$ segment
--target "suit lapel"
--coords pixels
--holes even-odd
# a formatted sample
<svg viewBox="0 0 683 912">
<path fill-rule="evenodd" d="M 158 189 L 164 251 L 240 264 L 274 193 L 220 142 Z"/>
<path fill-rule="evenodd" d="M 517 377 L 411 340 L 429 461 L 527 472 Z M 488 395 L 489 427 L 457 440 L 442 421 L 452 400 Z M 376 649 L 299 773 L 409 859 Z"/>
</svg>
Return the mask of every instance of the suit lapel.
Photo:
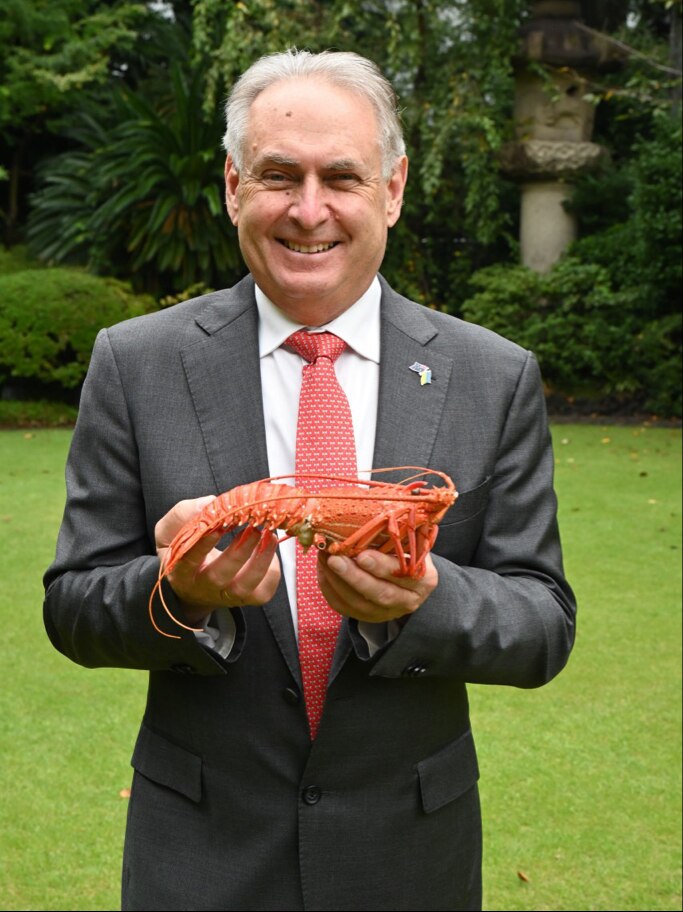
<svg viewBox="0 0 683 912">
<path fill-rule="evenodd" d="M 219 492 L 267 476 L 268 472 L 260 377 L 257 312 L 252 285 L 245 289 L 242 283 L 234 289 L 212 296 L 197 322 L 206 334 L 202 340 L 184 349 L 181 354 L 190 392 L 201 429 L 210 466 Z"/>
<path fill-rule="evenodd" d="M 382 311 L 380 381 L 374 461 L 374 468 L 407 465 L 428 466 L 434 447 L 446 400 L 446 395 L 453 366 L 452 359 L 438 352 L 429 344 L 438 333 L 418 305 L 394 293 L 383 281 Z M 417 362 L 431 369 L 431 383 L 421 384 L 420 374 L 409 368 Z"/>
<path fill-rule="evenodd" d="M 211 296 L 197 321 L 204 333 L 204 339 L 180 351 L 190 392 L 201 430 L 217 492 L 222 493 L 240 485 L 268 477 L 268 464 L 262 399 L 258 342 L 258 318 L 253 289 L 253 281 L 249 277 L 232 289 Z M 285 586 L 282 581 L 275 597 L 262 609 L 293 677 L 300 681 L 298 656 L 290 609 Z"/>
</svg>

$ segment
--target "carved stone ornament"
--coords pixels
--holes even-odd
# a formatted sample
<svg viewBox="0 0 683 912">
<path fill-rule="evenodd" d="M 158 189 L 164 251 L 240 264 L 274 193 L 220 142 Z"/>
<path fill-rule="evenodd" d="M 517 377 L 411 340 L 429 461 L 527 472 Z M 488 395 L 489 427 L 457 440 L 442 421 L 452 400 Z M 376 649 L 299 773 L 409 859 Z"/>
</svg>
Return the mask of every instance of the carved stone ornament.
<svg viewBox="0 0 683 912">
<path fill-rule="evenodd" d="M 581 173 L 597 169 L 609 156 L 608 150 L 603 146 L 590 142 L 563 142 L 535 140 L 524 142 L 512 142 L 505 145 L 500 151 L 500 164 L 503 171 L 511 177 L 517 179 L 557 179 L 576 176 Z"/>
</svg>

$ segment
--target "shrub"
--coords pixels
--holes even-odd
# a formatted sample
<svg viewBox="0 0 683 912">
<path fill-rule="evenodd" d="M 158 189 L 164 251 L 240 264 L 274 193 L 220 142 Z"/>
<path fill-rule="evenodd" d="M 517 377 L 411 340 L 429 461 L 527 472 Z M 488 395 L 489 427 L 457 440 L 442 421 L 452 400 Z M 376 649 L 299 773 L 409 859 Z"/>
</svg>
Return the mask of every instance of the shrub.
<svg viewBox="0 0 683 912">
<path fill-rule="evenodd" d="M 26 270 L 0 276 L 0 379 L 11 377 L 37 380 L 43 383 L 57 383 L 67 389 L 77 387 L 85 377 L 95 337 L 99 329 L 155 308 L 152 298 L 133 295 L 128 286 L 116 280 L 94 276 L 73 268 L 48 268 L 37 270 Z"/>
<path fill-rule="evenodd" d="M 682 270 L 681 247 L 683 208 L 681 176 L 681 124 L 660 113 L 652 122 L 652 135 L 636 142 L 632 157 L 617 170 L 598 175 L 587 175 L 580 179 L 573 195 L 572 209 L 578 216 L 584 236 L 572 245 L 570 255 L 589 263 L 599 263 L 606 269 L 615 288 L 631 288 L 636 294 L 636 305 L 644 322 L 680 311 Z"/>
<path fill-rule="evenodd" d="M 0 245 L 0 276 L 31 269 L 43 268 L 44 265 L 32 259 L 24 246 L 19 245 L 9 248 Z"/>
<path fill-rule="evenodd" d="M 683 318 L 679 312 L 645 323 L 636 338 L 636 355 L 634 368 L 640 387 L 647 391 L 646 404 L 653 412 L 667 416 L 680 417 L 683 413 L 683 392 L 681 384 L 681 343 Z"/>
<path fill-rule="evenodd" d="M 496 266 L 481 270 L 471 277 L 472 286 L 481 289 L 463 304 L 463 318 L 487 327 L 531 350 L 537 355 L 547 385 L 551 391 L 569 396 L 634 398 L 643 402 L 644 407 L 671 416 L 681 414 L 680 374 L 680 316 L 644 323 L 638 316 L 634 291 L 627 288 L 615 289 L 609 274 L 603 266 L 566 257 L 547 274 L 538 274 L 522 266 Z"/>
<path fill-rule="evenodd" d="M 0 428 L 4 429 L 13 428 L 20 428 L 71 427 L 75 424 L 78 412 L 77 406 L 57 401 L 43 400 L 4 400 L 0 401 Z"/>
</svg>

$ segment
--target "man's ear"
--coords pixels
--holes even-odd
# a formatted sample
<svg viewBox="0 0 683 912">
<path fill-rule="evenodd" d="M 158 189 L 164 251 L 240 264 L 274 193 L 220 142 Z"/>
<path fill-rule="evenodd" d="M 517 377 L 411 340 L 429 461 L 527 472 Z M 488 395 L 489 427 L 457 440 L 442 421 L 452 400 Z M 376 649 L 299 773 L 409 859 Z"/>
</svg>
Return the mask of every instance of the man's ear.
<svg viewBox="0 0 683 912">
<path fill-rule="evenodd" d="M 400 217 L 404 191 L 407 179 L 408 169 L 408 158 L 404 155 L 397 162 L 393 172 L 387 184 L 387 224 L 389 228 L 393 227 Z"/>
<path fill-rule="evenodd" d="M 239 209 L 238 196 L 239 174 L 230 155 L 228 155 L 225 164 L 225 196 L 226 208 L 233 225 L 237 226 L 238 222 L 238 211 Z"/>
</svg>

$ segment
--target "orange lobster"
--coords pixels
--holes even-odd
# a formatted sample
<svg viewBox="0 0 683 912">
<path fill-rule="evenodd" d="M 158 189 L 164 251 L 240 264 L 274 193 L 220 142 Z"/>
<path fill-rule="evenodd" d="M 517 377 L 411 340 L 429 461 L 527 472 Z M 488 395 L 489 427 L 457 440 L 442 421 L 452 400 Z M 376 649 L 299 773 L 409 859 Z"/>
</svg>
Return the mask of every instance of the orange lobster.
<svg viewBox="0 0 683 912">
<path fill-rule="evenodd" d="M 437 537 L 439 523 L 458 495 L 453 482 L 445 473 L 416 465 L 372 470 L 372 474 L 410 470 L 415 473 L 395 484 L 370 479 L 366 480 L 330 475 L 309 475 L 297 477 L 335 482 L 343 487 L 325 487 L 313 494 L 287 484 L 274 483 L 293 476 L 277 476 L 237 487 L 218 496 L 182 527 L 171 542 L 160 567 L 158 578 L 149 600 L 149 615 L 155 629 L 164 636 L 178 638 L 161 630 L 153 618 L 153 600 L 157 591 L 164 610 L 178 626 L 194 631 L 173 616 L 164 599 L 160 585 L 184 555 L 205 536 L 220 531 L 227 533 L 239 527 L 245 527 L 245 533 L 256 526 L 265 533 L 280 529 L 286 533 L 280 540 L 296 537 L 305 551 L 312 545 L 331 554 L 356 555 L 366 548 L 395 554 L 399 563 L 395 576 L 420 579 L 425 574 L 425 560 Z M 431 488 L 423 475 L 441 478 L 443 485 Z"/>
</svg>

